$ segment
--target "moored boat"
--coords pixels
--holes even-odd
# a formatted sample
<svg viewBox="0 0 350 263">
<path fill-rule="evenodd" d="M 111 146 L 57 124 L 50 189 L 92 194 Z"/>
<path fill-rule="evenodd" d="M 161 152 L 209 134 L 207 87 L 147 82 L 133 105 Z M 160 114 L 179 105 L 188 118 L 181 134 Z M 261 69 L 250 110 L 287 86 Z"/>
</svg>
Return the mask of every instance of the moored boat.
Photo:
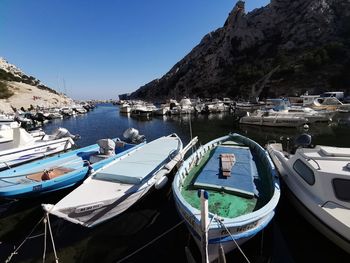
<svg viewBox="0 0 350 263">
<path fill-rule="evenodd" d="M 73 186 L 80 182 L 94 170 L 98 169 L 107 164 L 138 147 L 142 146 L 142 143 L 138 145 L 125 143 L 117 139 L 112 140 L 108 139 L 102 139 L 96 144 L 72 151 L 57 155 L 41 160 L 33 162 L 0 172 L 0 197 L 11 199 L 27 198 L 59 190 L 65 188 Z"/>
<path fill-rule="evenodd" d="M 271 115 L 270 116 L 269 112 L 258 111 L 252 114 L 248 113 L 247 111 L 247 115 L 240 118 L 239 123 L 243 124 L 254 125 L 262 126 L 279 127 L 299 127 L 307 123 L 308 121 L 306 118 L 298 116 L 289 116 L 275 114 Z"/>
<path fill-rule="evenodd" d="M 96 171 L 77 188 L 64 198 L 54 205 L 44 203 L 43 207 L 47 212 L 62 218 L 68 221 L 88 227 L 92 227 L 116 216 L 123 212 L 143 197 L 152 189 L 161 187 L 168 181 L 166 176 L 183 157 L 183 149 L 181 139 L 175 134 L 161 137 L 142 146 L 125 155 Z"/>
<path fill-rule="evenodd" d="M 10 135 L 8 130 L 5 131 L 9 140 L 0 143 L 0 170 L 7 169 L 33 160 L 38 159 L 64 151 L 68 150 L 75 144 L 74 139 L 79 137 L 78 136 L 70 134 L 69 131 L 63 128 L 58 128 L 53 134 L 49 135 L 44 134 L 42 137 L 36 137 L 20 127 L 10 129 Z"/>
<path fill-rule="evenodd" d="M 267 149 L 272 159 L 276 166 L 283 181 L 287 187 L 286 190 L 287 195 L 300 213 L 304 216 L 306 220 L 327 237 L 350 254 L 350 148 L 333 147 L 320 145 L 316 146 L 311 146 L 311 136 L 304 134 L 297 138 L 292 150 L 284 148 L 281 143 L 272 142 L 267 145 Z"/>
<path fill-rule="evenodd" d="M 198 246 L 201 248 L 202 254 L 208 252 L 208 260 L 212 261 L 218 258 L 220 249 L 227 253 L 248 240 L 264 228 L 274 216 L 274 211 L 278 203 L 280 194 L 279 181 L 273 163 L 265 150 L 255 142 L 238 134 L 231 134 L 214 140 L 201 147 L 184 162 L 176 174 L 172 185 L 175 202 L 179 213 L 184 220 Z M 199 189 L 207 191 L 209 198 L 209 212 L 208 225 L 203 227 L 207 230 L 208 240 L 205 252 L 203 248 L 203 231 L 200 223 L 206 218 L 201 218 L 200 201 L 197 195 Z"/>
</svg>

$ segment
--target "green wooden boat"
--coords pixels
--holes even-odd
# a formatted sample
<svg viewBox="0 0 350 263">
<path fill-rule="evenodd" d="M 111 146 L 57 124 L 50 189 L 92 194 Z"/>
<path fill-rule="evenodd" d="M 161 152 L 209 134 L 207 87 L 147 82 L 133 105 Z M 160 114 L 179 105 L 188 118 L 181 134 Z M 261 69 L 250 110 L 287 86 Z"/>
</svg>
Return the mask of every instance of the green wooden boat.
<svg viewBox="0 0 350 263">
<path fill-rule="evenodd" d="M 182 165 L 175 176 L 173 184 L 173 193 L 178 211 L 185 221 L 194 239 L 203 252 L 203 233 L 201 225 L 201 203 L 197 192 L 202 189 L 207 192 L 209 213 L 207 229 L 208 238 L 207 249 L 210 262 L 218 257 L 219 248 L 223 248 L 225 254 L 252 237 L 266 226 L 274 216 L 274 211 L 278 203 L 280 195 L 279 182 L 274 165 L 266 151 L 258 144 L 250 139 L 238 134 L 231 134 L 214 140 L 201 147 L 188 158 Z"/>
</svg>

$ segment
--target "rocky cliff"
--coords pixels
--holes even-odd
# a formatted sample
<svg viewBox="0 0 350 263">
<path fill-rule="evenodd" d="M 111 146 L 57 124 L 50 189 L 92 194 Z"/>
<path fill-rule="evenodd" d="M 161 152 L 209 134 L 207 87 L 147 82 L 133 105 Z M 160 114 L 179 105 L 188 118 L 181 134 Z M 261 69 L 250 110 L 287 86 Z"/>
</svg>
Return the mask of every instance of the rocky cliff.
<svg viewBox="0 0 350 263">
<path fill-rule="evenodd" d="M 270 4 L 265 7 L 246 13 L 243 1 L 238 1 L 229 15 L 223 27 L 207 34 L 193 50 L 177 63 L 161 78 L 152 81 L 131 94 L 130 98 L 160 99 L 185 96 L 196 97 L 257 97 L 299 95 L 307 91 L 311 94 L 319 93 L 328 90 L 350 90 L 350 77 L 348 73 L 350 68 L 350 2 L 346 0 L 272 0 Z"/>
</svg>

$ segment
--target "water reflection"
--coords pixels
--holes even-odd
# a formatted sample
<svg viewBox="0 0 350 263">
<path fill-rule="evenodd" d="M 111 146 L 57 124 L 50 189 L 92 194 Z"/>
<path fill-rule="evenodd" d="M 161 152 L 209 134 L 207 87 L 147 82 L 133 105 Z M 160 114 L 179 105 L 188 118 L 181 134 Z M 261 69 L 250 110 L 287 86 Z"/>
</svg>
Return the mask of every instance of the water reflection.
<svg viewBox="0 0 350 263">
<path fill-rule="evenodd" d="M 172 199 L 170 183 L 163 190 L 154 193 L 120 216 L 94 229 L 87 229 L 52 217 L 54 234 L 59 257 L 61 262 L 115 262 L 130 254 L 180 222 Z M 305 131 L 302 127 L 297 129 L 248 126 L 237 123 L 234 115 L 229 113 L 213 114 L 158 116 L 145 120 L 131 117 L 130 114 L 119 114 L 118 107 L 110 105 L 99 105 L 95 110 L 84 115 L 62 120 L 54 120 L 43 128 L 47 133 L 58 127 L 65 127 L 73 134 L 78 133 L 82 137 L 77 143 L 79 147 L 95 143 L 98 139 L 107 138 L 122 137 L 123 131 L 130 127 L 134 127 L 150 141 L 154 139 L 174 132 L 178 134 L 185 144 L 190 140 L 192 129 L 192 136 L 198 136 L 201 144 L 232 132 L 242 133 L 264 146 L 269 140 L 284 141 L 288 138 L 292 139 Z M 283 197 L 275 218 L 265 232 L 245 244 L 243 248 L 251 262 L 284 261 L 310 262 L 320 253 L 325 261 L 335 262 L 341 259 L 347 263 L 348 256 L 311 227 L 295 210 Z M 61 192 L 56 194 L 16 204 L 10 204 L 11 208 L 3 206 L 0 222 L 0 261 L 4 262 L 6 258 L 31 230 L 43 214 L 40 205 L 43 202 L 55 203 L 67 193 Z M 137 254 L 125 262 L 167 262 L 171 261 L 186 262 L 184 246 L 189 244 L 198 254 L 185 226 L 180 227 L 146 249 Z M 344 114 L 336 117 L 332 124 L 312 124 L 307 132 L 313 136 L 313 144 L 321 144 L 350 147 L 349 133 L 350 125 L 344 124 L 350 122 L 350 114 Z M 29 241 L 15 258 L 16 262 L 27 261 L 40 262 L 42 257 L 43 236 Z M 237 251 L 231 255 L 235 262 L 246 262 Z M 43 233 L 42 225 L 35 234 Z M 262 253 L 260 247 L 266 247 Z M 307 253 L 303 253 L 307 247 Z"/>
</svg>

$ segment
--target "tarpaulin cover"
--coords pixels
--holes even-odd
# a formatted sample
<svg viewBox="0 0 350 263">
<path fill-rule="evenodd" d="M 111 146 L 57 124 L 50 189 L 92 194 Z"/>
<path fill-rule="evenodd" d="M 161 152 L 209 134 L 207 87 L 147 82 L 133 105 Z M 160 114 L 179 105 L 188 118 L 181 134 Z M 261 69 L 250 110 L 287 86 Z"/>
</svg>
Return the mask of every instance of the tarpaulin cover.
<svg viewBox="0 0 350 263">
<path fill-rule="evenodd" d="M 230 193 L 251 197 L 254 197 L 254 193 L 256 193 L 256 189 L 253 178 L 258 176 L 257 168 L 254 160 L 249 148 L 247 147 L 236 147 L 218 146 L 211 157 L 195 180 L 194 185 L 196 188 L 221 190 L 225 192 Z M 231 176 L 226 177 L 222 175 L 220 160 L 220 155 L 226 153 L 235 155 L 236 161 L 231 170 Z"/>
</svg>

